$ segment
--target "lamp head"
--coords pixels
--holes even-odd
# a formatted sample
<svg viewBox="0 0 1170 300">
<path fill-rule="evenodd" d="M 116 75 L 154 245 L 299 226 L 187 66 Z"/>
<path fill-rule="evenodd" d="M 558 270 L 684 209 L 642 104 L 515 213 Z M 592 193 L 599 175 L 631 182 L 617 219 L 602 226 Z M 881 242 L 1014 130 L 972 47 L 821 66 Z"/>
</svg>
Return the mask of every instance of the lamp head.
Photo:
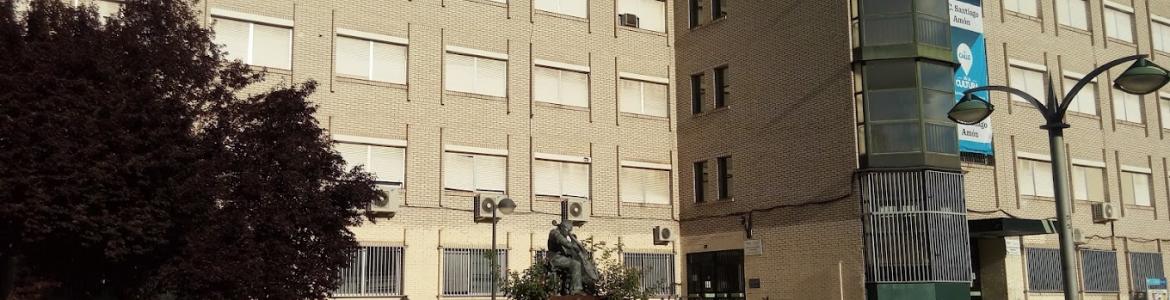
<svg viewBox="0 0 1170 300">
<path fill-rule="evenodd" d="M 496 207 L 499 213 L 506 215 L 512 214 L 517 206 L 515 202 L 509 197 L 506 196 L 499 200 Z"/>
<path fill-rule="evenodd" d="M 989 117 L 994 110 L 994 105 L 972 93 L 965 93 L 963 98 L 960 102 L 956 103 L 948 113 L 948 118 L 957 123 L 964 125 L 972 125 L 977 124 Z"/>
<path fill-rule="evenodd" d="M 1161 88 L 1170 81 L 1170 73 L 1145 58 L 1141 58 L 1115 79 L 1114 87 L 1127 93 L 1138 95 L 1142 95 L 1151 93 Z"/>
</svg>

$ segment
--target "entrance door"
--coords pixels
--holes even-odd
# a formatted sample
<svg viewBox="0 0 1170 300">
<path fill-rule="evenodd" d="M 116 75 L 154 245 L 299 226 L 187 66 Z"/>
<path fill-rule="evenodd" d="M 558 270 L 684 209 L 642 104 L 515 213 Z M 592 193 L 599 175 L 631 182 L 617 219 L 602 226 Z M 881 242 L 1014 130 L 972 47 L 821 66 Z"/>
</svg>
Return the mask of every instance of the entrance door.
<svg viewBox="0 0 1170 300">
<path fill-rule="evenodd" d="M 691 253 L 687 253 L 687 300 L 744 300 L 746 296 L 745 291 L 743 261 L 743 249 L 721 251 Z"/>
</svg>

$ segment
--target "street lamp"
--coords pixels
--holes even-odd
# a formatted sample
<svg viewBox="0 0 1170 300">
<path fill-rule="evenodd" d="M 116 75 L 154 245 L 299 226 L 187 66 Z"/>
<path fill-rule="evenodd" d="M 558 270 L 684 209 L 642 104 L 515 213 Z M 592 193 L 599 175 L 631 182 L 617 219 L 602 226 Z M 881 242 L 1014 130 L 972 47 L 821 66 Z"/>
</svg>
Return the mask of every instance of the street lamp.
<svg viewBox="0 0 1170 300">
<path fill-rule="evenodd" d="M 497 200 L 499 201 L 488 205 L 492 205 L 492 214 L 491 221 L 492 225 L 491 254 L 493 258 L 492 262 L 494 270 L 492 270 L 491 283 L 492 288 L 491 293 L 491 300 L 495 300 L 498 288 L 497 284 L 498 272 L 500 268 L 497 247 L 497 224 L 499 220 L 499 214 L 508 215 L 512 214 L 517 206 L 515 202 L 510 198 L 506 196 L 489 200 L 490 201 Z"/>
<path fill-rule="evenodd" d="M 1054 182 L 1057 217 L 1059 224 L 1058 230 L 1065 299 L 1070 300 L 1077 299 L 1076 275 L 1074 271 L 1075 249 L 1071 237 L 1072 227 L 1068 184 L 1069 172 L 1066 165 L 1068 159 L 1063 140 L 1063 130 L 1070 127 L 1064 120 L 1067 108 L 1081 89 L 1106 70 L 1129 61 L 1137 61 L 1116 78 L 1114 87 L 1131 94 L 1141 95 L 1154 92 L 1170 82 L 1170 76 L 1166 70 L 1148 61 L 1145 55 L 1134 55 L 1109 62 L 1097 68 L 1081 79 L 1058 101 L 1058 96 L 1053 88 L 1051 76 L 1048 76 L 1048 88 L 1046 94 L 1047 106 L 1034 97 L 1020 90 L 1005 86 L 991 86 L 977 87 L 964 91 L 963 99 L 950 110 L 948 117 L 957 123 L 967 125 L 976 124 L 987 118 L 995 107 L 973 93 L 984 91 L 1002 91 L 1024 98 L 1040 111 L 1046 120 L 1046 124 L 1040 128 L 1048 130 Z"/>
</svg>

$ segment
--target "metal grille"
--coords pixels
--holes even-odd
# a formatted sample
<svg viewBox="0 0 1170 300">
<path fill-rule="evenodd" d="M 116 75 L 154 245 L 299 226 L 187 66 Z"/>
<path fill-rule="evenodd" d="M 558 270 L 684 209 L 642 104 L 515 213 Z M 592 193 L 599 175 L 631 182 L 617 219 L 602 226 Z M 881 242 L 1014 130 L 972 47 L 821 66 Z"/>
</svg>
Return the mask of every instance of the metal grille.
<svg viewBox="0 0 1170 300">
<path fill-rule="evenodd" d="M 1116 252 L 1112 251 L 1088 250 L 1082 250 L 1082 267 L 1085 289 L 1088 292 L 1115 292 L 1119 291 L 1118 270 Z"/>
<path fill-rule="evenodd" d="M 863 179 L 863 192 L 865 211 L 867 278 L 868 282 L 971 282 L 970 249 L 961 174 L 935 171 L 918 171 L 914 172 L 878 172 L 866 174 Z"/>
<path fill-rule="evenodd" d="M 349 296 L 397 296 L 402 295 L 403 271 L 403 247 L 363 247 L 349 255 L 349 266 L 341 270 L 341 283 L 338 289 L 334 292 L 334 296 L 344 297 Z"/>
<path fill-rule="evenodd" d="M 662 297 L 667 297 L 675 294 L 674 288 L 675 284 L 675 256 L 672 254 L 655 254 L 633 253 L 624 253 L 624 266 L 636 269 L 641 272 L 641 285 L 651 296 Z"/>
<path fill-rule="evenodd" d="M 533 254 L 533 264 L 540 264 L 545 263 L 546 258 L 547 254 L 547 250 L 536 250 Z"/>
<path fill-rule="evenodd" d="M 1161 253 L 1130 253 L 1131 276 L 1133 291 L 1147 291 L 1149 287 L 1148 288 L 1146 278 L 1164 278 L 1163 260 Z"/>
<path fill-rule="evenodd" d="M 1045 292 L 1059 292 L 1063 290 L 1063 276 L 1061 272 L 1060 257 L 1060 253 L 1058 249 L 1037 248 L 1028 248 L 1026 251 L 1028 278 L 1028 287 L 1029 291 Z"/>
<path fill-rule="evenodd" d="M 493 291 L 491 282 L 494 275 L 502 279 L 507 268 L 507 250 L 500 249 L 493 255 L 490 249 L 444 249 L 444 271 L 443 294 L 458 296 L 475 296 L 490 295 Z M 498 268 L 493 268 L 493 261 L 498 259 Z"/>
</svg>

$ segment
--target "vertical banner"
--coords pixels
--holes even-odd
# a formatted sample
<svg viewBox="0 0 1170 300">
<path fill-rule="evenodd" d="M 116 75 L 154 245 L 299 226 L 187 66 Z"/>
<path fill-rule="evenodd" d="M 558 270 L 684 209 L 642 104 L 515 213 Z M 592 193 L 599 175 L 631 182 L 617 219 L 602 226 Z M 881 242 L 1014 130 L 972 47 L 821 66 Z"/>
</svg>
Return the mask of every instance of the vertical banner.
<svg viewBox="0 0 1170 300">
<path fill-rule="evenodd" d="M 950 7 L 952 48 L 955 55 L 954 59 L 960 66 L 955 72 L 955 97 L 957 102 L 961 99 L 964 91 L 976 87 L 988 85 L 988 70 L 985 40 L 983 32 L 983 17 L 981 5 L 981 0 L 950 0 Z M 958 132 L 960 152 L 974 153 L 986 155 L 993 155 L 991 118 L 974 125 L 958 125 Z M 976 93 L 984 99 L 990 99 L 987 91 Z"/>
</svg>

